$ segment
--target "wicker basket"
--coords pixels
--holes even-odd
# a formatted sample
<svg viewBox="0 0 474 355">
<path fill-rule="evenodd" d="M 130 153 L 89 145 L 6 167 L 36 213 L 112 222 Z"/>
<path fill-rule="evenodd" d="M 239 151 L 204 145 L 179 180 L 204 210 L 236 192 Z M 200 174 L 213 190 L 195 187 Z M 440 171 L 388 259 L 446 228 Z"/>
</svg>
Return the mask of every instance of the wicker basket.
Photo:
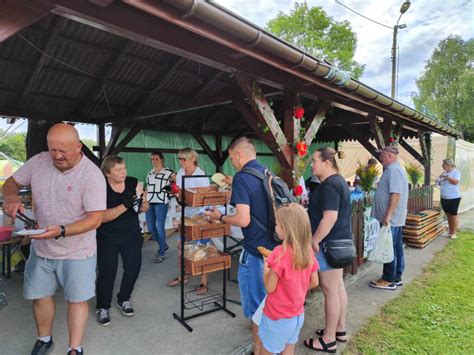
<svg viewBox="0 0 474 355">
<path fill-rule="evenodd" d="M 185 270 L 193 276 L 217 271 L 231 268 L 231 256 L 225 253 L 219 252 L 219 256 L 211 258 L 204 259 L 199 261 L 192 261 L 186 258 L 185 259 Z"/>
<path fill-rule="evenodd" d="M 226 235 L 230 235 L 231 229 L 230 225 L 225 223 L 208 223 L 200 225 L 185 226 L 184 233 L 185 239 L 189 241 L 198 240 L 216 237 L 221 237 Z"/>
<path fill-rule="evenodd" d="M 212 185 L 208 187 L 201 187 L 185 189 L 185 201 L 186 205 L 194 207 L 204 206 L 211 205 L 224 205 L 230 203 L 231 191 L 218 191 L 218 185 Z"/>
</svg>

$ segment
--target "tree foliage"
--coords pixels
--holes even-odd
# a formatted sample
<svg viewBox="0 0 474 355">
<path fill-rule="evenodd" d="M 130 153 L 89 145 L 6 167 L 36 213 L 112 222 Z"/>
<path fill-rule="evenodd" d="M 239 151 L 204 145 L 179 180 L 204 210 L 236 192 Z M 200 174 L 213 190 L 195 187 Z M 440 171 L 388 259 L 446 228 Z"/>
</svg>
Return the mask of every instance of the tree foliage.
<svg viewBox="0 0 474 355">
<path fill-rule="evenodd" d="M 97 145 L 97 142 L 95 140 L 91 139 L 83 138 L 85 139 L 81 139 L 82 143 L 88 147 L 92 152 L 93 150 L 93 146 Z"/>
<path fill-rule="evenodd" d="M 473 68 L 474 60 L 474 38 L 467 41 L 458 36 L 450 36 L 440 42 L 430 58 L 426 63 L 424 70 L 416 82 L 419 92 L 413 96 L 413 101 L 417 110 L 434 117 L 446 123 L 463 132 L 464 139 L 474 141 L 474 72 Z"/>
<path fill-rule="evenodd" d="M 4 131 L 0 129 L 0 137 L 4 138 L 0 138 L 0 152 L 2 152 L 14 159 L 25 162 L 26 158 L 26 145 L 25 147 L 26 133 L 15 133 L 10 135 L 4 136 Z"/>
<path fill-rule="evenodd" d="M 350 26 L 348 21 L 338 22 L 329 17 L 321 7 L 310 7 L 305 3 L 295 3 L 295 7 L 288 15 L 280 11 L 276 18 L 270 20 L 267 24 L 267 29 L 282 39 L 293 44 L 308 53 L 318 58 L 325 59 L 334 64 L 341 69 L 351 73 L 352 77 L 359 78 L 363 73 L 365 66 L 360 64 L 353 60 L 357 44 L 357 39 Z"/>
</svg>

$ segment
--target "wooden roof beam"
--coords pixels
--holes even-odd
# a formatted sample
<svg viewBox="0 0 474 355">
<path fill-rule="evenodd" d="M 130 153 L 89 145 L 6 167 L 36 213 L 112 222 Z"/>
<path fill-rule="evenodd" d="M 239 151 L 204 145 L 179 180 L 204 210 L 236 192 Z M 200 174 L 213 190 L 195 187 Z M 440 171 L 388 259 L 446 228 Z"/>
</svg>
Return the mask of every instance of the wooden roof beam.
<svg viewBox="0 0 474 355">
<path fill-rule="evenodd" d="M 12 36 L 36 22 L 42 18 L 48 15 L 53 8 L 53 6 L 49 4 L 45 4 L 37 2 L 14 0 L 3 0 L 1 3 L 0 30 L 0 44 Z"/>
<path fill-rule="evenodd" d="M 315 139 L 318 131 L 321 126 L 321 125 L 326 118 L 328 112 L 331 108 L 331 104 L 328 102 L 323 102 L 322 104 L 312 119 L 309 127 L 306 132 L 304 140 L 305 140 L 305 142 L 308 146 L 309 147 Z"/>
</svg>

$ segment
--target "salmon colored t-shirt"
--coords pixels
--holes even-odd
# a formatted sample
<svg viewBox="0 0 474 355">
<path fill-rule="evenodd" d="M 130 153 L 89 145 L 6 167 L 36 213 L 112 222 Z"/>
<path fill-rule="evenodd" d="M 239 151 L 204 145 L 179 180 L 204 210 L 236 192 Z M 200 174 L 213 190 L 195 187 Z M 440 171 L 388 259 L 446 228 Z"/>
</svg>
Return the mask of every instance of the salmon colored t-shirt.
<svg viewBox="0 0 474 355">
<path fill-rule="evenodd" d="M 263 312 L 269 319 L 276 320 L 286 318 L 290 318 L 304 313 L 304 307 L 305 297 L 309 287 L 311 274 L 319 269 L 318 263 L 313 254 L 313 265 L 305 269 L 294 270 L 293 265 L 293 251 L 289 245 L 284 252 L 283 246 L 277 246 L 267 258 L 268 267 L 276 273 L 278 277 L 277 287 L 273 293 L 268 294 Z"/>
<path fill-rule="evenodd" d="M 83 156 L 77 165 L 67 171 L 62 172 L 55 168 L 49 152 L 42 152 L 32 157 L 14 173 L 13 177 L 19 184 L 31 187 L 35 210 L 35 215 L 41 228 L 56 225 L 68 225 L 85 218 L 89 212 L 106 210 L 106 185 L 104 176 L 98 167 L 93 164 L 87 157 Z M 61 239 L 32 240 L 35 252 L 38 256 L 49 259 L 84 259 L 96 254 L 96 229 Z"/>
</svg>

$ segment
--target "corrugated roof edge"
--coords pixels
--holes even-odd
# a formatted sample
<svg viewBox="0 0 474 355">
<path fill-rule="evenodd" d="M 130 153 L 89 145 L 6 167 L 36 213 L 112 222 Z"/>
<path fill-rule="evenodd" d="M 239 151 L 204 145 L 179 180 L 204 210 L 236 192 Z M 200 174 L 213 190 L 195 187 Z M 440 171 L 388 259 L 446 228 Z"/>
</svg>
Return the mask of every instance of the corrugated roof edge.
<svg viewBox="0 0 474 355">
<path fill-rule="evenodd" d="M 225 31 L 233 36 L 245 41 L 249 42 L 248 30 L 256 30 L 257 32 L 253 40 L 253 46 L 260 47 L 260 49 L 270 53 L 290 62 L 296 66 L 311 71 L 312 74 L 325 79 L 333 85 L 343 87 L 346 91 L 357 94 L 375 101 L 379 104 L 390 107 L 396 112 L 405 116 L 409 119 L 415 119 L 428 125 L 434 129 L 456 137 L 459 137 L 459 132 L 449 126 L 442 123 L 436 119 L 426 115 L 383 94 L 363 83 L 349 76 L 349 80 L 343 80 L 346 74 L 330 63 L 326 62 L 306 53 L 297 47 L 283 40 L 211 0 L 202 1 L 196 0 L 183 0 L 179 1 L 163 0 L 166 4 L 186 13 L 185 17 L 196 17 L 213 26 Z M 247 31 L 244 35 L 242 31 L 228 31 L 215 25 L 220 22 L 218 18 L 225 14 L 232 17 L 246 27 Z M 266 40 L 266 45 L 269 46 L 278 42 L 282 45 L 279 49 L 284 56 L 280 55 L 277 51 L 268 52 L 268 48 L 262 47 L 261 43 Z M 226 27 L 232 27 L 230 23 L 226 22 Z M 289 57 L 296 58 L 293 63 Z M 332 75 L 328 75 L 332 70 Z"/>
</svg>

